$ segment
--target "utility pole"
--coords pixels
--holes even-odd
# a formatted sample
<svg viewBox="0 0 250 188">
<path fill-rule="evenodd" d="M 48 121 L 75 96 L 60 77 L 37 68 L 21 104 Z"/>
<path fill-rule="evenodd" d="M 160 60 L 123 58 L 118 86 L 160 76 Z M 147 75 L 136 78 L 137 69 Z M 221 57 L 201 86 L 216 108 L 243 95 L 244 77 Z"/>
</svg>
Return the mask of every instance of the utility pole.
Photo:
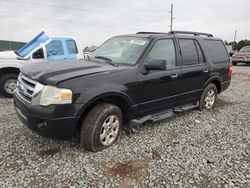
<svg viewBox="0 0 250 188">
<path fill-rule="evenodd" d="M 237 34 L 237 30 L 235 30 L 234 39 L 233 49 L 235 50 L 236 38 Z"/>
<path fill-rule="evenodd" d="M 171 15 L 170 30 L 171 32 L 173 29 L 173 18 L 174 20 L 173 15 L 173 4 L 171 2 L 171 10 L 169 12 Z"/>
</svg>

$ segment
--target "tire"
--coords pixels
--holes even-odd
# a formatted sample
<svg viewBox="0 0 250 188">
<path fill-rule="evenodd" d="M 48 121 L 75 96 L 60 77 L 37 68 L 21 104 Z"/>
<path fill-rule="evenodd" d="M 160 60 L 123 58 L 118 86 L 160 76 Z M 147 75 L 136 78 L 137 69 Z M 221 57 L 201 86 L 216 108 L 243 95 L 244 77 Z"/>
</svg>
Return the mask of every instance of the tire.
<svg viewBox="0 0 250 188">
<path fill-rule="evenodd" d="M 217 93 L 218 93 L 216 85 L 212 83 L 211 83 L 205 87 L 199 100 L 199 104 L 198 109 L 201 110 L 205 109 L 209 110 L 213 108 L 217 98 Z"/>
<path fill-rule="evenodd" d="M 80 133 L 80 142 L 82 146 L 86 149 L 94 152 L 102 150 L 114 144 L 117 140 L 121 131 L 122 126 L 123 122 L 123 116 L 121 111 L 120 108 L 112 104 L 108 103 L 100 103 L 93 107 L 89 113 L 87 115 L 84 121 L 83 122 Z M 112 127 L 109 126 L 110 122 L 114 122 Z"/>
<path fill-rule="evenodd" d="M 7 74 L 3 75 L 0 79 L 0 93 L 4 96 L 8 98 L 12 98 L 14 94 L 14 91 L 16 87 L 17 77 L 18 79 L 18 74 L 12 73 Z"/>
<path fill-rule="evenodd" d="M 232 63 L 235 67 L 237 64 L 237 62 L 233 61 Z"/>
</svg>

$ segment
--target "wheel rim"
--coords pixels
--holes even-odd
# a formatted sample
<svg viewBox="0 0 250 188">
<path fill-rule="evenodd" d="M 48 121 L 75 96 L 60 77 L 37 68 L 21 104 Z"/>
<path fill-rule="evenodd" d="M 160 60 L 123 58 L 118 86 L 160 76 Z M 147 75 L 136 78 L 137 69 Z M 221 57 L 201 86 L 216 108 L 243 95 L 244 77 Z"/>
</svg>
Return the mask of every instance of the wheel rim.
<svg viewBox="0 0 250 188">
<path fill-rule="evenodd" d="M 111 115 L 106 118 L 106 119 L 103 123 L 101 128 L 100 137 L 100 141 L 103 145 L 107 146 L 112 144 L 114 142 L 118 135 L 119 131 L 120 123 L 118 117 L 115 115 Z"/>
<path fill-rule="evenodd" d="M 205 99 L 205 106 L 207 109 L 211 109 L 213 106 L 215 102 L 216 94 L 215 96 L 215 91 L 211 89 L 211 90 L 208 91 Z"/>
<path fill-rule="evenodd" d="M 14 94 L 15 89 L 16 89 L 17 84 L 17 80 L 15 79 L 10 79 L 6 81 L 4 85 L 4 88 L 6 92 L 10 94 Z"/>
</svg>

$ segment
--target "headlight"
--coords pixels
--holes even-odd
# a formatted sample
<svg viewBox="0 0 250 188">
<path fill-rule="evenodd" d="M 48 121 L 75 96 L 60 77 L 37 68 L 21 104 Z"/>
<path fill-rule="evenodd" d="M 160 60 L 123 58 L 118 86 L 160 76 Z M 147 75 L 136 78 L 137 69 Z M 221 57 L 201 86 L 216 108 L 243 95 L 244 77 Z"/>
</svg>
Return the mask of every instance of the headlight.
<svg viewBox="0 0 250 188">
<path fill-rule="evenodd" d="M 59 88 L 51 86 L 44 86 L 43 90 L 42 91 L 39 104 L 42 106 L 47 106 L 53 104 L 68 104 L 72 103 L 72 91 L 68 89 Z"/>
</svg>

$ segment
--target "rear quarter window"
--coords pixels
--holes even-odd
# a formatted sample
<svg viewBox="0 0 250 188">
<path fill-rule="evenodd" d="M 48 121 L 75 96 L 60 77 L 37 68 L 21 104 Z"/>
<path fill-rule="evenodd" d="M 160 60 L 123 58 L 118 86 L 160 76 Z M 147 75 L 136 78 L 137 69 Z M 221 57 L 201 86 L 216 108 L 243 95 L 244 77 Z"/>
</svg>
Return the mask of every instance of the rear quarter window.
<svg viewBox="0 0 250 188">
<path fill-rule="evenodd" d="M 228 53 L 222 41 L 218 40 L 204 40 L 204 41 L 208 54 L 210 57 L 213 63 L 224 63 L 230 61 Z"/>
</svg>

